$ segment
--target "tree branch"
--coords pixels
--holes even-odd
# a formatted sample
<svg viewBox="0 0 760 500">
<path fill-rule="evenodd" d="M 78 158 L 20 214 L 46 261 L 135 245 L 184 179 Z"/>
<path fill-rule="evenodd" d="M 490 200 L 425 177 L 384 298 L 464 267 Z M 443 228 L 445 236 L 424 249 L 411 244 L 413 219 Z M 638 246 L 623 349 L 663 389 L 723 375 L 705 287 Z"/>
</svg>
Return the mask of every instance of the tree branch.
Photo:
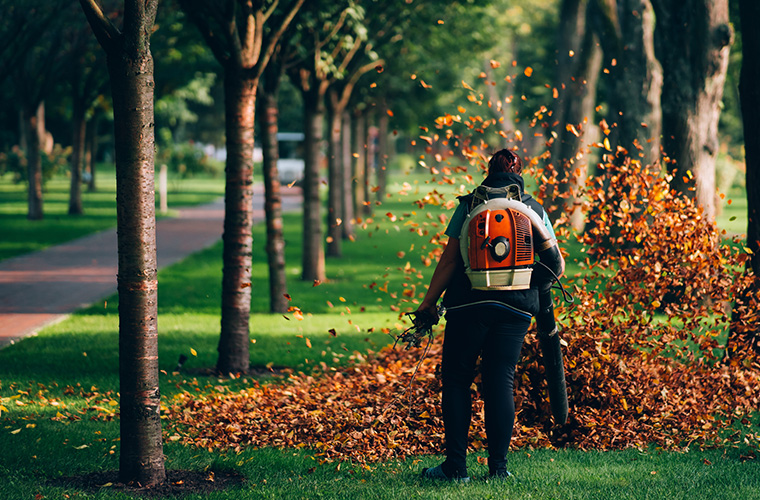
<svg viewBox="0 0 760 500">
<path fill-rule="evenodd" d="M 264 13 L 263 23 L 264 22 L 266 22 L 275 11 L 279 4 L 279 0 L 275 0 L 272 5 L 267 12 Z"/>
<path fill-rule="evenodd" d="M 241 46 L 242 53 L 241 60 L 245 68 L 252 68 L 257 62 L 261 49 L 264 25 L 263 18 L 263 14 L 261 10 L 254 11 L 252 10 L 245 13 L 245 22 L 241 37 L 242 41 Z"/>
<path fill-rule="evenodd" d="M 96 0 L 80 0 L 80 4 L 89 23 L 99 43 L 107 53 L 115 48 L 122 34 L 118 30 L 104 14 Z"/>
<path fill-rule="evenodd" d="M 282 21 L 278 29 L 274 34 L 270 36 L 267 45 L 263 50 L 259 68 L 258 75 L 260 76 L 272 57 L 283 35 L 288 28 L 292 21 L 303 4 L 305 0 L 296 0 L 288 13 Z"/>
<path fill-rule="evenodd" d="M 349 101 L 354 88 L 358 81 L 363 75 L 385 63 L 381 58 L 380 60 L 370 62 L 360 67 L 354 72 L 346 83 L 342 90 L 339 105 L 341 110 L 345 109 Z"/>
<path fill-rule="evenodd" d="M 226 29 L 225 31 L 228 38 L 230 57 L 235 59 L 238 67 L 243 67 L 243 49 L 238 31 L 238 28 L 236 20 L 236 13 L 235 0 L 228 0 L 226 3 L 226 10 L 223 25 Z"/>
<path fill-rule="evenodd" d="M 317 40 L 315 44 L 316 50 L 320 50 L 325 45 L 335 36 L 342 27 L 345 22 L 347 15 L 346 10 L 343 10 L 338 21 L 336 23 L 331 32 L 326 35 L 324 39 L 320 42 L 317 36 Z"/>
</svg>

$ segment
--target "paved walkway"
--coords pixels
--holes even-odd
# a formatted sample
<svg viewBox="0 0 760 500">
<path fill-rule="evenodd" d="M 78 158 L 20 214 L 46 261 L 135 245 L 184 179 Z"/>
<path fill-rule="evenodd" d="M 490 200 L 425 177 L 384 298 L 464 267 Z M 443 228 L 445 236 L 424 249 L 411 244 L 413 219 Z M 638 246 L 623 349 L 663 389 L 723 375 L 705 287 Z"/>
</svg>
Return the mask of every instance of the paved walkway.
<svg viewBox="0 0 760 500">
<path fill-rule="evenodd" d="M 116 228 L 107 230 L 37 252 L 0 262 L 0 348 L 37 332 L 45 326 L 65 318 L 69 314 L 116 292 L 117 258 L 117 245 Z M 166 218 L 157 221 L 157 256 L 159 269 L 177 262 L 189 255 L 210 246 L 221 238 L 223 227 L 224 206 L 221 198 L 212 204 L 180 209 L 177 218 Z M 295 210 L 301 206 L 302 194 L 299 188 L 283 188 L 283 210 Z M 254 194 L 254 221 L 263 221 L 263 186 L 257 185 Z"/>
</svg>

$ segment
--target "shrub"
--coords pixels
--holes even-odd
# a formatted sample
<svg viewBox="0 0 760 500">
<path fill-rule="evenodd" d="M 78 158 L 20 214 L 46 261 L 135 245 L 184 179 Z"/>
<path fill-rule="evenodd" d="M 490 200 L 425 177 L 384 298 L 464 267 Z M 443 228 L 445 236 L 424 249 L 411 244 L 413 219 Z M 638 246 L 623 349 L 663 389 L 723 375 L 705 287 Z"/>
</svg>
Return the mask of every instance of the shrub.
<svg viewBox="0 0 760 500">
<path fill-rule="evenodd" d="M 28 182 L 28 160 L 24 151 L 19 146 L 13 146 L 9 152 L 4 153 L 0 153 L 0 175 L 7 173 L 12 173 L 14 183 Z M 55 144 L 53 150 L 50 154 L 41 151 L 42 180 L 43 185 L 57 173 L 68 168 L 71 152 L 71 147 L 63 147 L 59 144 Z"/>
<path fill-rule="evenodd" d="M 156 165 L 166 164 L 170 172 L 175 174 L 182 178 L 186 178 L 193 177 L 197 175 L 205 175 L 216 176 L 223 171 L 223 165 L 218 161 L 212 158 L 196 145 L 191 143 L 184 143 L 180 144 L 172 144 L 159 148 L 156 157 Z"/>
</svg>

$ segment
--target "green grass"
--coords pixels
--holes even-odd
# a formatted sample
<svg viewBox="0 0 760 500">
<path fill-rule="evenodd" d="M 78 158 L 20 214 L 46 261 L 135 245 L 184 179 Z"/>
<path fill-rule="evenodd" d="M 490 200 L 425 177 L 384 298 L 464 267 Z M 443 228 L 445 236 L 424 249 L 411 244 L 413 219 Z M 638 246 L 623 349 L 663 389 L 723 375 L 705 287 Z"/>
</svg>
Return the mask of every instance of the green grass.
<svg viewBox="0 0 760 500">
<path fill-rule="evenodd" d="M 369 470 L 352 463 L 319 463 L 308 450 L 245 449 L 242 453 L 210 452 L 166 442 L 167 468 L 234 470 L 246 477 L 244 489 L 184 498 L 346 498 L 405 499 L 409 498 L 648 499 L 760 499 L 760 471 L 756 460 L 741 460 L 740 450 L 691 450 L 685 453 L 629 450 L 617 452 L 513 449 L 509 466 L 516 478 L 499 484 L 482 481 L 486 468 L 470 456 L 471 473 L 475 479 L 470 485 L 441 484 L 419 479 L 420 468 L 437 464 L 441 456 L 425 456 L 373 465 Z M 112 417 L 118 398 L 118 299 L 114 296 L 46 329 L 37 335 L 0 351 L 0 456 L 0 499 L 67 498 L 130 498 L 108 486 L 93 494 L 52 484 L 53 480 L 66 476 L 118 469 L 119 422 Z M 251 337 L 251 364 L 258 367 L 290 367 L 307 373 L 322 362 L 332 366 L 344 364 L 356 352 L 376 351 L 393 340 L 382 329 L 398 332 L 399 312 L 390 309 L 407 285 L 428 280 L 432 268 L 421 265 L 420 254 L 432 248 L 429 237 L 419 237 L 405 224 L 429 221 L 407 198 L 394 195 L 376 210 L 373 222 L 358 233 L 356 242 L 344 242 L 344 259 L 327 259 L 329 281 L 318 286 L 299 281 L 300 216 L 291 214 L 285 217 L 289 287 L 292 303 L 305 313 L 301 322 L 292 315 L 268 314 L 263 226 L 255 227 Z M 231 379 L 207 375 L 215 363 L 219 328 L 219 296 L 221 277 L 221 245 L 217 244 L 159 273 L 159 357 L 161 392 L 166 399 L 183 390 L 202 391 L 221 386 L 234 390 L 254 383 L 251 376 Z M 173 372 L 180 354 L 190 356 L 181 372 Z M 581 255 L 578 248 L 570 244 L 570 264 Z M 417 270 L 411 274 L 401 271 L 408 263 Z M 396 224 L 391 224 L 385 212 L 397 215 Z M 414 176 L 403 179 L 414 186 Z M 380 290 L 387 280 L 387 292 Z"/>
<path fill-rule="evenodd" d="M 116 225 L 116 192 L 115 173 L 113 167 L 101 166 L 97 176 L 97 191 L 91 193 L 83 185 L 82 198 L 84 214 L 79 216 L 68 216 L 70 180 L 64 176 L 57 176 L 46 183 L 43 195 L 44 220 L 32 221 L 27 219 L 27 184 L 14 184 L 10 174 L 0 176 L 0 235 L 0 260 L 43 249 L 49 246 L 72 240 Z M 169 216 L 173 207 L 195 205 L 211 201 L 223 195 L 223 178 L 195 178 L 182 180 L 171 178 L 168 186 Z"/>
</svg>

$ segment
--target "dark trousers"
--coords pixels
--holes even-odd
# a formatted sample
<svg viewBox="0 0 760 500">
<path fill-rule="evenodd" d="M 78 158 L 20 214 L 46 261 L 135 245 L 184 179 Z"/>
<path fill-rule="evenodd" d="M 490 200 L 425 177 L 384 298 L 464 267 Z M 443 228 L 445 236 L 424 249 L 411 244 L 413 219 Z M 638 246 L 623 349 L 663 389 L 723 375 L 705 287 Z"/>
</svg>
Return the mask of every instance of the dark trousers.
<svg viewBox="0 0 760 500">
<path fill-rule="evenodd" d="M 472 408 L 471 391 L 477 360 L 481 356 L 482 393 L 485 405 L 485 420 L 489 457 L 489 471 L 493 473 L 506 470 L 507 454 L 512 434 L 515 416 L 514 399 L 514 375 L 525 335 L 530 324 L 530 317 L 520 315 L 497 306 L 483 305 L 448 312 L 442 356 L 442 410 L 445 429 L 446 451 L 446 460 L 443 465 L 444 472 L 451 477 L 467 477 L 466 454 Z"/>
</svg>

